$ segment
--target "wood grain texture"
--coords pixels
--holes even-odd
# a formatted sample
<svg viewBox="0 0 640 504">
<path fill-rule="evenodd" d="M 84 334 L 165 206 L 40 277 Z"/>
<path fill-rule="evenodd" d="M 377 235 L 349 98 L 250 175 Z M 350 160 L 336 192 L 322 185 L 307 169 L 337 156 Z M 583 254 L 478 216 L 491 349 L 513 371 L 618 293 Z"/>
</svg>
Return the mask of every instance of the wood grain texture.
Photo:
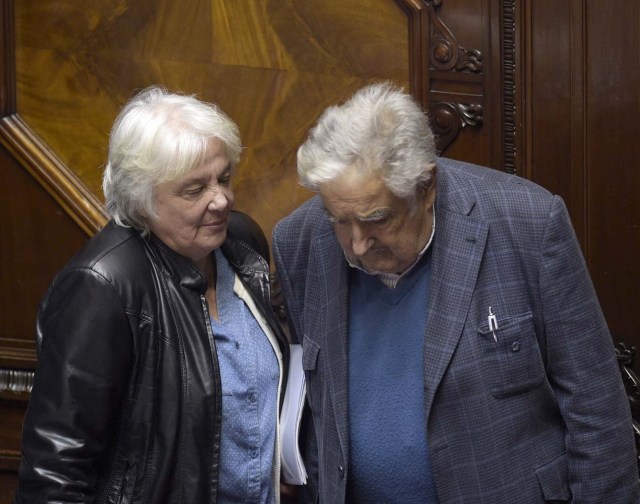
<svg viewBox="0 0 640 504">
<path fill-rule="evenodd" d="M 0 199 L 0 235 L 2 242 L 0 249 L 0 323 L 0 367 L 15 368 L 31 367 L 35 365 L 34 339 L 36 310 L 39 302 L 55 274 L 86 241 L 86 235 L 70 218 L 47 192 L 0 145 L 0 186 L 2 191 Z"/>
<path fill-rule="evenodd" d="M 97 197 L 101 199 L 100 178 L 105 159 L 110 126 L 119 109 L 136 90 L 155 83 L 218 103 L 239 125 L 245 149 L 234 184 L 236 207 L 253 215 L 269 236 L 274 223 L 311 195 L 298 186 L 295 171 L 295 152 L 324 107 L 347 98 L 352 92 L 373 79 L 389 79 L 407 87 L 409 78 L 408 15 L 394 0 L 375 0 L 366 2 L 274 0 L 117 1 L 82 4 L 69 0 L 45 0 L 35 3 L 15 2 L 17 113 Z"/>
</svg>

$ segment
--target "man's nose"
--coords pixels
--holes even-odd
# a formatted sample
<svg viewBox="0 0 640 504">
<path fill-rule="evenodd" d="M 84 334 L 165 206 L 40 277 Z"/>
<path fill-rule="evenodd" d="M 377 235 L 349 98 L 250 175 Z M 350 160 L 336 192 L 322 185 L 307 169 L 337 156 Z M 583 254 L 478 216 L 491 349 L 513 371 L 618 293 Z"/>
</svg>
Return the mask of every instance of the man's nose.
<svg viewBox="0 0 640 504">
<path fill-rule="evenodd" d="M 373 242 L 372 238 L 362 227 L 358 225 L 354 225 L 352 228 L 352 250 L 355 256 L 362 256 L 366 254 L 372 246 Z"/>
</svg>

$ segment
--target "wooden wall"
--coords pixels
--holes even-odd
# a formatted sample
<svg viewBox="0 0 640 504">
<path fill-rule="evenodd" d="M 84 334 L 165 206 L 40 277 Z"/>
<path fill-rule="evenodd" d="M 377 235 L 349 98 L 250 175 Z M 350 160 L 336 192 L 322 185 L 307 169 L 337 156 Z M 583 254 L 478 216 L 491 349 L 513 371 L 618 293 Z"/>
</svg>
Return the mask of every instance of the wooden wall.
<svg viewBox="0 0 640 504">
<path fill-rule="evenodd" d="M 245 148 L 235 188 L 238 207 L 253 214 L 266 229 L 271 229 L 276 220 L 306 196 L 293 175 L 295 150 L 323 107 L 346 97 L 370 79 L 392 79 L 404 85 L 409 80 L 409 7 L 392 0 L 372 0 L 366 8 L 338 0 L 307 2 L 288 0 L 196 0 L 184 3 L 173 0 L 122 1 L 115 10 L 112 2 L 79 3 L 72 0 L 43 1 L 37 2 L 15 2 L 16 77 L 17 109 L 22 119 L 95 195 L 101 196 L 100 181 L 110 126 L 118 110 L 136 90 L 155 83 L 218 103 L 239 125 Z"/>
<path fill-rule="evenodd" d="M 0 367 L 0 503 L 10 502 L 19 456 L 19 431 L 36 357 L 33 340 L 36 306 L 56 271 L 105 221 L 99 178 L 105 159 L 109 128 L 118 110 L 136 90 L 154 83 L 216 102 L 239 123 L 245 148 L 235 185 L 237 207 L 254 215 L 269 236 L 273 224 L 310 195 L 295 182 L 295 151 L 321 111 L 372 80 L 390 79 L 410 90 L 430 115 L 442 154 L 524 176 L 563 196 L 569 209 L 615 341 L 640 345 L 640 322 L 634 312 L 640 301 L 640 253 L 639 86 L 640 4 L 624 0 L 370 0 L 365 2 L 286 0 L 132 0 L 81 3 L 70 0 L 0 1 Z"/>
</svg>

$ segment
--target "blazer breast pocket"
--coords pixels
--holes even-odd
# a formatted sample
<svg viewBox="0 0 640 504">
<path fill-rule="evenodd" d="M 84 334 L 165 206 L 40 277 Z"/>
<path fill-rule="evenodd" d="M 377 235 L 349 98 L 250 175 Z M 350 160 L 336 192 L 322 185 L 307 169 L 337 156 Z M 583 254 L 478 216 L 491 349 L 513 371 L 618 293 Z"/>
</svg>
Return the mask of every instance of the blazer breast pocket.
<svg viewBox="0 0 640 504">
<path fill-rule="evenodd" d="M 520 315 L 497 320 L 498 329 L 492 332 L 487 324 L 481 325 L 477 330 L 482 351 L 482 363 L 484 374 L 488 381 L 492 395 L 497 398 L 503 398 L 526 392 L 540 385 L 546 378 L 545 366 L 538 343 L 532 313 L 527 313 Z"/>
</svg>

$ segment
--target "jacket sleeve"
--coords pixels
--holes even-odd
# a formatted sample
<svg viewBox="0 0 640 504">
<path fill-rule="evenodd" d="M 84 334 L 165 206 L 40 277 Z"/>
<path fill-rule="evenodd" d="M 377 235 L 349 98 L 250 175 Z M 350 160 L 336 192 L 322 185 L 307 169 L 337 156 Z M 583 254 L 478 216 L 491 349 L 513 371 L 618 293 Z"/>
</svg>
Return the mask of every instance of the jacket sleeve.
<svg viewBox="0 0 640 504">
<path fill-rule="evenodd" d="M 77 269 L 66 272 L 56 280 L 41 305 L 37 323 L 38 335 L 42 340 L 32 393 L 23 426 L 22 453 L 15 503 L 83 503 L 94 502 L 98 474 L 105 470 L 114 429 L 118 428 L 122 398 L 126 388 L 132 351 L 131 329 L 119 296 L 107 280 L 95 272 L 87 269 Z"/>
<path fill-rule="evenodd" d="M 548 376 L 557 396 L 563 418 L 567 427 L 566 447 L 573 504 L 604 502 L 640 502 L 637 465 L 630 409 L 615 356 L 614 347 L 565 206 L 561 199 L 556 197 L 552 205 L 540 255 L 540 290 L 543 302 L 548 361 Z"/>
<path fill-rule="evenodd" d="M 295 260 L 300 260 L 303 254 L 299 254 L 299 250 L 294 251 L 295 259 L 291 260 L 286 252 L 292 243 L 297 242 L 283 235 L 289 230 L 283 225 L 279 224 L 274 229 L 272 240 L 273 252 L 276 271 L 283 295 L 292 341 L 302 343 L 303 333 L 300 314 L 302 307 L 303 290 L 300 286 L 303 282 L 297 283 L 296 287 L 298 291 L 296 292 L 292 283 L 290 270 Z M 318 477 L 318 454 L 316 438 L 311 411 L 307 403 L 304 411 L 302 427 L 299 440 L 304 459 L 307 476 L 307 482 L 299 493 L 299 504 L 315 504 L 317 500 L 319 484 Z"/>
</svg>

